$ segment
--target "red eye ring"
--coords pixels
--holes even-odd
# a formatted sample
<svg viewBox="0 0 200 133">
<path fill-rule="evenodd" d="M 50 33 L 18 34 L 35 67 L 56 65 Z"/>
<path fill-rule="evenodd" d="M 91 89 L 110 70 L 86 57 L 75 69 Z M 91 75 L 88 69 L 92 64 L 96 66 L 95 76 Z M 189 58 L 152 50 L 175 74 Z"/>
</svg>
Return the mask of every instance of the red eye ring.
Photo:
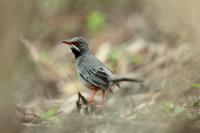
<svg viewBox="0 0 200 133">
<path fill-rule="evenodd" d="M 78 42 L 74 42 L 75 47 L 76 46 L 79 46 L 79 43 Z"/>
</svg>

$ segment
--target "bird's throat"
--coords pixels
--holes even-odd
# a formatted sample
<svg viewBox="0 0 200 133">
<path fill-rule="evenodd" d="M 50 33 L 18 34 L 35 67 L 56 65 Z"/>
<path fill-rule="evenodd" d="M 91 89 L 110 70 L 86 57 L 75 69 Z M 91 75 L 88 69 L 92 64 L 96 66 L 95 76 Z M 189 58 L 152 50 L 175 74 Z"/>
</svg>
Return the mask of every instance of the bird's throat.
<svg viewBox="0 0 200 133">
<path fill-rule="evenodd" d="M 76 49 L 72 47 L 71 49 L 75 57 L 75 59 L 78 58 L 81 54 L 81 52 Z"/>
</svg>

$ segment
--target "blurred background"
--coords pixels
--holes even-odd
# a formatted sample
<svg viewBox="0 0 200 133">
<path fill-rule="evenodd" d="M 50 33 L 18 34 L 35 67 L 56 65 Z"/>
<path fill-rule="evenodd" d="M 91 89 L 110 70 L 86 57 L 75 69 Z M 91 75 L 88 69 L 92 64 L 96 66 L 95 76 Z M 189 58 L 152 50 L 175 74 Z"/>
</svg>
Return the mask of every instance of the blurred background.
<svg viewBox="0 0 200 133">
<path fill-rule="evenodd" d="M 189 133 L 187 132 L 195 133 L 200 132 L 200 124 L 199 120 L 200 108 L 200 47 L 199 43 L 200 27 L 200 1 L 196 0 L 176 0 L 172 1 L 164 0 L 64 0 L 14 0 L 16 1 L 9 0 L 5 1 L 1 0 L 0 3 L 0 118 L 0 132 L 7 133 L 18 133 L 71 132 L 101 132 L 105 133 L 110 132 L 136 132 L 145 133 L 150 132 Z M 75 102 L 77 99 L 77 89 L 86 96 L 91 92 L 80 84 L 77 79 L 74 58 L 69 48 L 61 43 L 61 40 L 68 39 L 77 36 L 82 36 L 87 39 L 93 52 L 100 60 L 106 64 L 116 73 L 120 74 L 139 75 L 144 78 L 144 82 L 140 84 L 122 83 L 122 90 L 117 90 L 107 103 L 110 108 L 102 113 L 99 119 L 82 116 L 78 114 L 74 115 L 75 107 Z"/>
</svg>

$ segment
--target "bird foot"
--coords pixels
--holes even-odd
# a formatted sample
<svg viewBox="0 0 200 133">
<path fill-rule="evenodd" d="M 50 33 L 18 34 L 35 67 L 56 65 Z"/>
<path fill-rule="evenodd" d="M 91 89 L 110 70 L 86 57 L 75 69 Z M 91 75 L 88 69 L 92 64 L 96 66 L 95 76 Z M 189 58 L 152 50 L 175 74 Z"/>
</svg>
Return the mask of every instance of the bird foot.
<svg viewBox="0 0 200 133">
<path fill-rule="evenodd" d="M 92 100 L 88 100 L 88 104 L 90 105 L 94 105 L 96 103 Z"/>
<path fill-rule="evenodd" d="M 96 108 L 104 108 L 106 106 L 103 104 L 97 104 L 93 101 L 88 103 L 90 104 L 88 105 L 90 105 Z"/>
<path fill-rule="evenodd" d="M 103 104 L 96 104 L 95 107 L 98 108 L 104 108 L 106 106 Z"/>
</svg>

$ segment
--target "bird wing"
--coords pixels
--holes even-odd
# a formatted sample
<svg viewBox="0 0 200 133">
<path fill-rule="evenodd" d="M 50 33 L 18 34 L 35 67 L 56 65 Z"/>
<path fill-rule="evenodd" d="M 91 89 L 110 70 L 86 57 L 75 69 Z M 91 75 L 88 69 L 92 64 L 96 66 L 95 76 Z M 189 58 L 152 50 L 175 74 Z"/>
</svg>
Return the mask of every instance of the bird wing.
<svg viewBox="0 0 200 133">
<path fill-rule="evenodd" d="M 79 70 L 79 73 L 82 78 L 88 82 L 93 85 L 101 88 L 105 90 L 106 89 L 108 88 L 109 84 L 108 75 L 104 70 L 102 67 L 98 67 L 98 68 L 94 66 L 85 66 L 83 69 Z"/>
</svg>

